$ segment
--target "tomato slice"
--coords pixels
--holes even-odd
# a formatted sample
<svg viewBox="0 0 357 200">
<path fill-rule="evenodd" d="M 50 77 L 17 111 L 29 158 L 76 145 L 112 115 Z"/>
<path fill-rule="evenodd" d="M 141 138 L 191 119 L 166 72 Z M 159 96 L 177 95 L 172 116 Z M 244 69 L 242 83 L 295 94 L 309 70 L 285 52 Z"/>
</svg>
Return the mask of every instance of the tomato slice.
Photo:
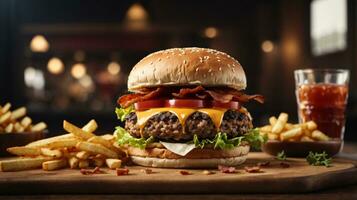
<svg viewBox="0 0 357 200">
<path fill-rule="evenodd" d="M 194 99 L 170 99 L 165 101 L 166 106 L 164 107 L 169 107 L 186 108 L 202 108 L 207 107 L 207 106 L 205 102 L 206 101 Z"/>
<path fill-rule="evenodd" d="M 149 100 L 145 101 L 139 102 L 134 103 L 135 110 L 140 111 L 147 110 L 151 108 L 154 108 L 165 107 L 165 100 Z"/>
<path fill-rule="evenodd" d="M 237 109 L 236 110 L 240 108 L 240 105 L 238 101 L 231 101 L 227 103 L 223 103 L 218 101 L 212 101 L 212 106 L 210 107 L 219 108 L 233 109 Z"/>
<path fill-rule="evenodd" d="M 218 101 L 211 101 L 195 99 L 171 99 L 167 100 L 160 99 L 156 100 L 150 100 L 139 102 L 134 103 L 134 106 L 137 111 L 141 111 L 146 110 L 153 108 L 167 107 L 186 108 L 221 108 L 232 109 L 236 109 L 236 110 L 240 108 L 240 103 L 236 101 L 232 101 L 227 103 L 222 103 Z"/>
</svg>

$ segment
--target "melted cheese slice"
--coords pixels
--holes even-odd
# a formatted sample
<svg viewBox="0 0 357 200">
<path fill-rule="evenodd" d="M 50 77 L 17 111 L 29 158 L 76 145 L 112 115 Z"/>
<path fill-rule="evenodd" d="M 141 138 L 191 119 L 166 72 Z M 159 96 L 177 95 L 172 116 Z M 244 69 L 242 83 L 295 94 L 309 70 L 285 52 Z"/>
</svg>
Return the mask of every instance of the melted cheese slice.
<svg viewBox="0 0 357 200">
<path fill-rule="evenodd" d="M 195 112 L 201 112 L 207 114 L 211 119 L 217 129 L 219 129 L 220 126 L 223 119 L 224 113 L 225 113 L 227 109 L 213 108 L 194 109 L 190 108 L 172 108 L 166 107 L 168 108 L 153 108 L 145 111 L 137 112 L 136 111 L 137 119 L 137 125 L 139 126 L 140 130 L 141 131 L 144 127 L 147 121 L 153 116 L 162 112 L 166 112 L 167 111 L 172 113 L 176 115 L 181 123 L 182 127 L 185 127 L 185 122 L 188 117 Z"/>
</svg>

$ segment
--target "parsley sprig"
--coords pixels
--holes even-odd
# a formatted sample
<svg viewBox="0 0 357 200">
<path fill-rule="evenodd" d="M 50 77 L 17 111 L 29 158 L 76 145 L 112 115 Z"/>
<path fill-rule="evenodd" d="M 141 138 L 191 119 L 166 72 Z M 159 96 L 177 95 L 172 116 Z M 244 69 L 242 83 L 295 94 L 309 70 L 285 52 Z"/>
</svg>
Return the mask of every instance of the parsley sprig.
<svg viewBox="0 0 357 200">
<path fill-rule="evenodd" d="M 287 157 L 284 150 L 282 150 L 282 151 L 277 153 L 276 159 L 280 161 L 285 161 Z"/>
<path fill-rule="evenodd" d="M 307 162 L 311 165 L 318 166 L 323 166 L 330 167 L 331 165 L 332 160 L 325 151 L 321 153 L 315 152 L 315 153 L 310 151 L 307 157 L 306 158 Z"/>
</svg>

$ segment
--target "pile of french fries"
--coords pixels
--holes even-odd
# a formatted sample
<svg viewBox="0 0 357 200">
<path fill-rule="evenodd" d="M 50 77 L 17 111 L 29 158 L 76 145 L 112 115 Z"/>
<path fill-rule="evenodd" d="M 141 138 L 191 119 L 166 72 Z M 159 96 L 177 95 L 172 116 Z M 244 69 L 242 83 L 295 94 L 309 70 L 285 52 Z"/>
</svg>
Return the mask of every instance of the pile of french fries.
<svg viewBox="0 0 357 200">
<path fill-rule="evenodd" d="M 11 105 L 10 103 L 6 103 L 6 104 L 2 106 L 0 104 L 0 134 L 3 133 L 11 133 L 32 132 L 40 132 L 46 129 L 47 127 L 46 123 L 42 122 L 40 122 L 34 125 L 32 125 L 32 119 L 29 117 L 25 115 L 27 111 L 25 107 L 21 107 L 11 111 Z"/>
<path fill-rule="evenodd" d="M 260 133 L 267 136 L 269 140 L 290 141 L 301 141 L 305 142 L 322 141 L 327 141 L 331 139 L 328 136 L 322 132 L 318 130 L 317 124 L 313 121 L 309 121 L 304 123 L 299 124 L 294 124 L 288 123 L 288 114 L 284 113 L 280 113 L 278 117 L 273 116 L 268 119 L 270 124 L 262 127 L 260 127 Z"/>
<path fill-rule="evenodd" d="M 105 165 L 112 169 L 120 168 L 122 162 L 119 158 L 123 155 L 123 152 L 115 146 L 115 139 L 113 135 L 109 134 L 98 136 L 93 133 L 97 128 L 98 126 L 95 120 L 89 121 L 84 127 L 80 128 L 64 120 L 63 127 L 68 133 L 58 136 L 40 140 L 30 143 L 25 146 L 13 147 L 7 149 L 7 151 L 20 157 L 0 161 L 0 171 L 18 171 L 39 168 L 49 171 L 69 167 L 73 169 L 81 169 L 91 167 L 101 167 Z"/>
</svg>

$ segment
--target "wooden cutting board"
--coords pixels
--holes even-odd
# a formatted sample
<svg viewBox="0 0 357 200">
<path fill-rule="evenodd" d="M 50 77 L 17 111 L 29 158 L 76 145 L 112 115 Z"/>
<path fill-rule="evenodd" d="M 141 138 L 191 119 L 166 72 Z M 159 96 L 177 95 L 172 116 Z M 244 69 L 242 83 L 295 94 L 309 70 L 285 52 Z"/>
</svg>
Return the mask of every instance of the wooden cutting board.
<svg viewBox="0 0 357 200">
<path fill-rule="evenodd" d="M 153 168 L 153 174 L 146 174 L 141 171 L 142 167 L 134 166 L 129 168 L 131 174 L 124 176 L 116 176 L 115 170 L 103 169 L 108 173 L 104 174 L 88 175 L 83 175 L 77 170 L 66 169 L 48 172 L 41 170 L 33 170 L 17 172 L 0 172 L 0 194 L 79 194 L 154 194 L 156 193 L 175 194 L 218 193 L 297 193 L 314 191 L 328 188 L 345 186 L 345 185 L 357 183 L 357 172 L 356 163 L 346 160 L 334 159 L 332 167 L 314 166 L 309 166 L 304 159 L 288 159 L 289 168 L 281 168 L 280 162 L 265 154 L 261 153 L 250 153 L 248 160 L 245 164 L 237 168 L 238 173 L 230 174 L 224 174 L 216 170 L 214 175 L 204 175 L 202 170 L 188 170 L 192 175 L 181 175 L 177 169 L 157 169 Z M 263 168 L 261 173 L 246 173 L 243 166 L 251 166 L 259 162 L 265 161 L 270 161 L 270 166 Z"/>
</svg>

